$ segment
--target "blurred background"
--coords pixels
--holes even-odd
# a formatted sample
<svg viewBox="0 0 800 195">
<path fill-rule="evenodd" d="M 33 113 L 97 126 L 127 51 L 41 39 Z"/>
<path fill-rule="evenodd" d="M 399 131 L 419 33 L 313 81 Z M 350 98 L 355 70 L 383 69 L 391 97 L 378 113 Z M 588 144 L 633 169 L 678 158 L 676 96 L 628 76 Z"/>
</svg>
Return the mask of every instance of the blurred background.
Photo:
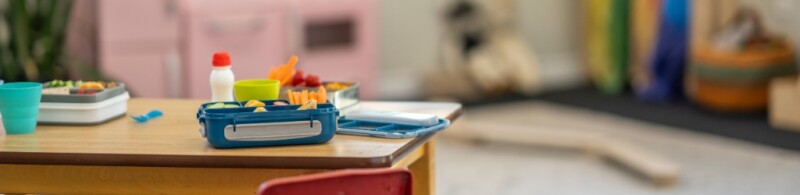
<svg viewBox="0 0 800 195">
<path fill-rule="evenodd" d="M 150 0 L 124 1 L 72 0 L 0 0 L 0 74 L 3 81 L 104 80 L 124 82 L 134 97 L 159 98 L 210 98 L 208 79 L 212 52 L 225 49 L 231 53 L 232 69 L 237 79 L 265 78 L 270 66 L 281 64 L 292 55 L 300 56 L 299 68 L 319 75 L 322 81 L 352 81 L 360 83 L 363 100 L 414 100 L 457 101 L 465 104 L 466 114 L 438 138 L 436 190 L 441 194 L 798 194 L 800 184 L 800 90 L 797 84 L 797 45 L 800 41 L 800 2 L 789 0 L 307 0 Z"/>
</svg>

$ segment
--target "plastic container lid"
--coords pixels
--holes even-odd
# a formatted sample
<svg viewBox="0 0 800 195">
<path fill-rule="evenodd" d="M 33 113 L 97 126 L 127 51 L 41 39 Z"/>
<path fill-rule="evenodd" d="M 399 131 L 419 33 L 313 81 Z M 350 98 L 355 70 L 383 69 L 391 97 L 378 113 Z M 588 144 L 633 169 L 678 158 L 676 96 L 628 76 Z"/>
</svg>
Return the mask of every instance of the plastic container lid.
<svg viewBox="0 0 800 195">
<path fill-rule="evenodd" d="M 73 94 L 68 95 L 52 94 L 43 94 L 42 97 L 41 102 L 64 103 L 94 103 L 101 102 L 114 97 L 118 96 L 127 92 L 125 85 L 123 83 L 119 83 L 116 87 L 112 88 L 108 88 L 94 94 L 79 94 L 81 95 Z M 44 84 L 45 86 L 49 86 L 49 82 Z M 70 90 L 76 90 L 75 88 Z"/>
<path fill-rule="evenodd" d="M 215 52 L 213 55 L 213 59 L 212 63 L 214 67 L 221 67 L 230 66 L 231 62 L 229 53 L 224 51 L 220 51 L 222 52 Z"/>
</svg>

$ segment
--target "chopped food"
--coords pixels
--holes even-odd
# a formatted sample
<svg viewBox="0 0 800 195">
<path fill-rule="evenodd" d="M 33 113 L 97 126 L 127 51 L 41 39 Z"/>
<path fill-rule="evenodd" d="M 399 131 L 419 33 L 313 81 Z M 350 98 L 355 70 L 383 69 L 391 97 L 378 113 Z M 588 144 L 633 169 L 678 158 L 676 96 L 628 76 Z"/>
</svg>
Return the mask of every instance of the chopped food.
<svg viewBox="0 0 800 195">
<path fill-rule="evenodd" d="M 265 106 L 265 103 L 257 100 L 249 100 L 245 105 L 245 107 L 261 107 Z"/>
<path fill-rule="evenodd" d="M 79 86 L 79 89 L 103 89 L 105 88 L 104 83 L 98 82 L 85 82 Z"/>
<path fill-rule="evenodd" d="M 223 108 L 224 108 L 225 104 L 222 102 L 216 102 L 218 103 L 211 104 L 206 107 L 208 109 Z"/>
<path fill-rule="evenodd" d="M 300 104 L 305 104 L 309 101 L 308 94 L 308 90 L 303 90 L 301 96 L 300 95 L 301 101 L 300 99 Z"/>
<path fill-rule="evenodd" d="M 211 109 L 228 108 L 238 108 L 241 106 L 234 104 L 226 104 L 223 102 L 216 102 L 218 103 L 211 104 L 206 107 L 207 109 Z"/>
<path fill-rule="evenodd" d="M 309 74 L 306 79 L 305 82 L 306 86 L 311 87 L 316 87 L 321 85 L 321 82 L 319 76 L 313 74 Z"/>
<path fill-rule="evenodd" d="M 276 101 L 272 104 L 275 105 L 290 105 L 284 102 L 278 101 Z"/>
<path fill-rule="evenodd" d="M 267 74 L 267 78 L 271 80 L 279 80 L 281 87 L 288 86 L 300 87 L 304 86 L 311 87 L 316 87 L 321 85 L 321 80 L 318 75 L 310 74 L 304 76 L 305 72 L 301 70 L 295 70 L 295 66 L 299 60 L 297 56 L 292 56 L 287 63 L 277 66 L 272 66 Z"/>
<path fill-rule="evenodd" d="M 304 91 L 298 91 L 286 90 L 287 97 L 289 101 L 289 104 L 295 105 L 299 104 L 302 105 L 307 103 L 313 100 L 317 103 L 327 103 L 327 92 L 325 88 L 320 86 L 318 91 L 314 92 L 315 91 L 302 90 Z"/>
<path fill-rule="evenodd" d="M 258 107 L 252 112 L 266 112 L 267 111 L 266 108 L 262 107 Z"/>
<path fill-rule="evenodd" d="M 317 101 L 312 99 L 305 103 L 297 109 L 300 110 L 318 109 L 317 108 Z"/>
<path fill-rule="evenodd" d="M 304 72 L 301 70 L 297 70 L 293 78 L 292 85 L 293 86 L 299 86 L 305 82 L 305 79 L 303 78 Z"/>
<path fill-rule="evenodd" d="M 70 93 L 70 89 L 66 87 L 57 87 L 55 88 L 46 88 L 42 90 L 42 94 L 57 95 L 69 95 Z"/>
<path fill-rule="evenodd" d="M 318 96 L 317 92 L 310 92 L 309 95 L 308 99 L 311 100 L 318 100 L 317 97 Z"/>
<path fill-rule="evenodd" d="M 317 98 L 318 102 L 325 103 L 327 103 L 327 90 L 323 87 L 320 86 L 318 92 L 318 96 Z"/>
<path fill-rule="evenodd" d="M 281 65 L 277 68 L 273 67 L 270 68 L 270 72 L 268 74 L 268 79 L 274 80 L 278 80 L 279 81 L 281 86 L 286 86 L 291 84 L 292 82 L 293 77 L 296 72 L 294 68 L 296 64 L 298 61 L 298 57 L 296 56 L 292 56 L 287 64 Z"/>
<path fill-rule="evenodd" d="M 68 81 L 60 80 L 52 80 L 45 88 L 59 88 L 64 87 L 70 89 L 76 88 L 81 89 L 105 89 L 117 87 L 119 85 L 115 82 L 93 81 L 76 81 L 66 80 Z"/>
<path fill-rule="evenodd" d="M 291 92 L 294 94 L 295 102 L 294 104 L 302 104 L 301 92 Z"/>
<path fill-rule="evenodd" d="M 333 91 L 345 89 L 349 87 L 349 85 L 336 82 L 332 82 L 334 83 L 329 83 L 325 85 L 325 88 L 329 90 L 333 90 Z"/>
</svg>

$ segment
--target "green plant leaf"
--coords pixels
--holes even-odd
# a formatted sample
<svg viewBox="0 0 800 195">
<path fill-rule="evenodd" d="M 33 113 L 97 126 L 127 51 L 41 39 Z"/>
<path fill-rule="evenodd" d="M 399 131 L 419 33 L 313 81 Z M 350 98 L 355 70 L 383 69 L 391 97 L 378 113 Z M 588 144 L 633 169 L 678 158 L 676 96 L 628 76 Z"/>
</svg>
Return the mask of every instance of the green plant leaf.
<svg viewBox="0 0 800 195">
<path fill-rule="evenodd" d="M 29 28 L 30 27 L 29 18 L 26 7 L 26 2 L 23 0 L 10 0 L 9 2 L 11 15 L 10 19 L 11 19 L 12 44 L 13 50 L 11 50 L 15 57 L 15 59 L 12 65 L 25 71 L 25 77 L 36 76 L 30 73 L 31 70 L 26 69 L 26 65 L 29 61 L 29 52 L 30 46 L 29 37 L 30 33 Z M 10 80 L 18 79 L 12 76 Z"/>
</svg>

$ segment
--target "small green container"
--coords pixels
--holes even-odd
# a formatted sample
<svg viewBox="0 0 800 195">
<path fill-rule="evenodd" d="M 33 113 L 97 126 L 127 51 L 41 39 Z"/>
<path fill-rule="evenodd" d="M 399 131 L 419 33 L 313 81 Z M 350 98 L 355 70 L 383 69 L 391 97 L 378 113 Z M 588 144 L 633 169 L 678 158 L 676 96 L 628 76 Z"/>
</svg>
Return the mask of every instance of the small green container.
<svg viewBox="0 0 800 195">
<path fill-rule="evenodd" d="M 242 80 L 234 82 L 234 93 L 237 101 L 260 100 L 277 100 L 280 92 L 280 82 L 276 80 L 260 79 L 251 79 L 249 80 Z"/>
</svg>

